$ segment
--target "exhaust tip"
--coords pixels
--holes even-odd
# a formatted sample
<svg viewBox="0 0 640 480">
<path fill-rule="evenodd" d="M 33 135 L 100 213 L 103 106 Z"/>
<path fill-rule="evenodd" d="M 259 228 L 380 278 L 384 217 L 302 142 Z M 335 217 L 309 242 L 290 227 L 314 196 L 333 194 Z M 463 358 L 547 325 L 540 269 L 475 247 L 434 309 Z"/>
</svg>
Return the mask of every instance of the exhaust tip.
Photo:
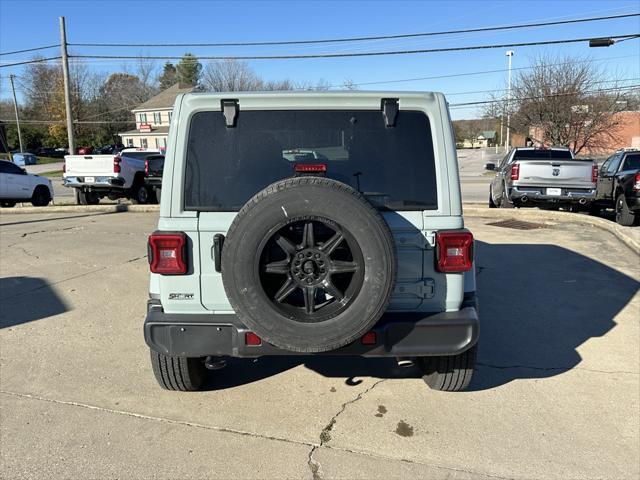
<svg viewBox="0 0 640 480">
<path fill-rule="evenodd" d="M 585 205 L 587 202 L 586 198 L 583 197 L 579 199 L 579 204 L 581 205 Z"/>
<path fill-rule="evenodd" d="M 523 203 L 527 203 L 529 199 L 528 198 L 526 195 L 520 198 L 520 201 Z"/>
<path fill-rule="evenodd" d="M 405 357 L 399 357 L 395 360 L 397 360 L 397 365 L 402 368 L 409 368 L 414 366 L 414 362 L 411 358 Z"/>
</svg>

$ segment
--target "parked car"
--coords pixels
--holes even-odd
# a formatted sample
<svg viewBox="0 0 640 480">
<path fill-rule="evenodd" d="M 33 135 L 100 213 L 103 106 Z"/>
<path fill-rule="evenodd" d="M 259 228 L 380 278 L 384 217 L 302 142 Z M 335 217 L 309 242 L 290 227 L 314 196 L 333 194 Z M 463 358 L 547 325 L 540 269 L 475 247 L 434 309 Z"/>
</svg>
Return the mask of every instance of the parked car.
<svg viewBox="0 0 640 480">
<path fill-rule="evenodd" d="M 37 164 L 37 158 L 35 154 L 29 153 L 15 153 L 12 155 L 13 159 L 13 163 L 20 166 L 33 165 Z"/>
<path fill-rule="evenodd" d="M 96 204 L 105 196 L 111 199 L 128 198 L 137 203 L 157 203 L 154 192 L 148 189 L 145 183 L 145 158 L 151 154 L 157 154 L 158 150 L 138 148 L 127 148 L 118 154 L 102 155 L 71 155 L 65 156 L 65 164 L 63 176 L 63 182 L 64 186 L 78 189 L 78 203 L 83 205 Z"/>
<path fill-rule="evenodd" d="M 152 369 L 160 386 L 172 390 L 196 390 L 202 387 L 206 371 L 223 367 L 226 357 L 256 357 L 274 355 L 359 355 L 367 357 L 403 357 L 419 367 L 428 386 L 440 390 L 459 391 L 469 384 L 475 365 L 478 330 L 472 233 L 464 228 L 455 146 L 446 99 L 441 93 L 361 92 L 312 94 L 296 93 L 179 94 L 170 131 L 163 188 L 172 193 L 162 200 L 158 230 L 149 236 L 150 288 L 144 335 L 151 352 Z M 325 158 L 311 162 L 286 157 L 285 152 L 323 147 Z"/>
<path fill-rule="evenodd" d="M 599 170 L 597 181 L 597 195 L 591 212 L 597 214 L 601 209 L 614 208 L 616 216 L 616 222 L 625 226 L 630 226 L 640 223 L 640 149 L 625 149 L 617 152 L 606 160 Z"/>
<path fill-rule="evenodd" d="M 33 206 L 46 206 L 53 198 L 53 188 L 50 180 L 44 177 L 32 174 L 28 174 L 25 169 L 20 167 L 12 162 L 4 160 L 0 160 L 0 206 L 4 208 L 12 207 L 19 202 L 31 202 Z"/>
<path fill-rule="evenodd" d="M 488 170 L 495 170 L 496 174 L 490 184 L 489 199 L 489 208 L 499 207 L 506 208 L 536 206 L 549 209 L 557 209 L 561 207 L 574 209 L 587 209 L 596 196 L 597 163 L 591 159 L 576 159 L 572 151 L 563 147 L 544 148 L 528 147 L 520 147 L 512 149 L 502 160 L 498 166 L 490 162 L 484 167 Z"/>
<path fill-rule="evenodd" d="M 145 184 L 148 191 L 153 191 L 158 202 L 161 202 L 161 194 L 162 180 L 165 156 L 162 153 L 157 155 L 151 155 L 146 157 L 145 162 Z"/>
<path fill-rule="evenodd" d="M 82 147 L 78 147 L 77 150 L 77 154 L 80 155 L 91 155 L 93 152 L 94 148 L 91 146 L 84 146 Z"/>
<path fill-rule="evenodd" d="M 39 157 L 62 158 L 64 157 L 64 152 L 58 149 L 50 147 L 41 147 L 36 149 L 33 153 Z"/>
</svg>

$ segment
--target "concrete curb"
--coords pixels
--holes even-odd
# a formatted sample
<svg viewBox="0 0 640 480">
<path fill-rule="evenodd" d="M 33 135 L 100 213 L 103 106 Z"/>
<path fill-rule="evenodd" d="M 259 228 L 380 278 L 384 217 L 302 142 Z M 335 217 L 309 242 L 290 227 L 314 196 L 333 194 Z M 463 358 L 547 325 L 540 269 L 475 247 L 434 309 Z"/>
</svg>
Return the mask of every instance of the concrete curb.
<svg viewBox="0 0 640 480">
<path fill-rule="evenodd" d="M 0 215 L 25 214 L 38 214 L 61 213 L 114 213 L 127 212 L 138 213 L 159 212 L 159 205 L 140 205 L 118 204 L 111 204 L 109 205 L 91 205 L 87 206 L 75 205 L 67 205 L 40 207 L 23 207 L 0 210 Z"/>
<path fill-rule="evenodd" d="M 640 255 L 640 235 L 636 236 L 632 233 L 637 228 L 629 227 L 623 227 L 612 221 L 583 214 L 533 209 L 491 209 L 487 207 L 482 207 L 477 204 L 464 204 L 464 215 L 470 217 L 476 217 L 496 219 L 515 218 L 525 220 L 542 222 L 557 221 L 566 221 L 594 226 L 611 233 L 637 254 Z M 140 213 L 146 213 L 159 212 L 159 205 L 144 205 L 113 204 L 109 205 L 100 205 L 84 206 L 74 205 L 39 207 L 26 207 L 7 209 L 1 209 L 0 215 L 27 214 L 72 213 L 121 213 L 125 212 Z"/>
<path fill-rule="evenodd" d="M 623 227 L 612 221 L 605 219 L 584 214 L 579 214 L 567 212 L 551 211 L 532 209 L 491 209 L 487 207 L 477 207 L 464 204 L 463 209 L 464 217 L 476 217 L 496 219 L 504 219 L 508 218 L 528 221 L 549 222 L 549 221 L 558 222 L 562 221 L 566 222 L 579 223 L 592 226 L 611 233 L 638 255 L 640 255 L 640 235 L 636 236 L 632 232 L 639 231 L 638 227 Z"/>
</svg>

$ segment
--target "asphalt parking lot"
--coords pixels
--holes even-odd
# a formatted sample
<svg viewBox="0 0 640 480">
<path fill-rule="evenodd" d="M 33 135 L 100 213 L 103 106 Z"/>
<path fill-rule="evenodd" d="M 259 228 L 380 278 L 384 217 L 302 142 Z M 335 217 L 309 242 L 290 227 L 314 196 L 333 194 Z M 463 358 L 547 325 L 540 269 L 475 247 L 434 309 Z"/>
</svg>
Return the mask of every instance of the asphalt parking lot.
<svg viewBox="0 0 640 480">
<path fill-rule="evenodd" d="M 466 223 L 477 239 L 478 288 L 482 326 L 478 369 L 468 393 L 431 392 L 412 369 L 399 369 L 392 360 L 336 359 L 307 357 L 234 361 L 213 376 L 205 393 L 164 392 L 154 382 L 142 333 L 147 287 L 146 235 L 156 227 L 156 213 L 0 215 L 0 319 L 1 477 L 6 478 L 349 478 L 515 478 L 597 478 L 636 479 L 640 474 L 640 294 L 640 264 L 638 257 L 608 232 L 570 222 L 524 231 L 486 225 L 496 220 L 469 218 Z"/>
</svg>

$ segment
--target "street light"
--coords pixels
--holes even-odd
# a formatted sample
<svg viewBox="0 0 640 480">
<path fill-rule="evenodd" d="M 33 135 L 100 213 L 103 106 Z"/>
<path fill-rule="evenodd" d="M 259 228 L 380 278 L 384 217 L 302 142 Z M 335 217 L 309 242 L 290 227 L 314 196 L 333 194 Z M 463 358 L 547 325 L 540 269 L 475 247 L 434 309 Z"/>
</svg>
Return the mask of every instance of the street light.
<svg viewBox="0 0 640 480">
<path fill-rule="evenodd" d="M 510 50 L 505 53 L 508 58 L 508 81 L 507 100 L 506 104 L 507 112 L 507 127 L 505 145 L 505 149 L 506 151 L 510 144 L 510 107 L 511 87 L 511 83 L 512 75 L 511 76 L 512 69 L 512 57 L 514 54 L 514 50 Z"/>
</svg>

